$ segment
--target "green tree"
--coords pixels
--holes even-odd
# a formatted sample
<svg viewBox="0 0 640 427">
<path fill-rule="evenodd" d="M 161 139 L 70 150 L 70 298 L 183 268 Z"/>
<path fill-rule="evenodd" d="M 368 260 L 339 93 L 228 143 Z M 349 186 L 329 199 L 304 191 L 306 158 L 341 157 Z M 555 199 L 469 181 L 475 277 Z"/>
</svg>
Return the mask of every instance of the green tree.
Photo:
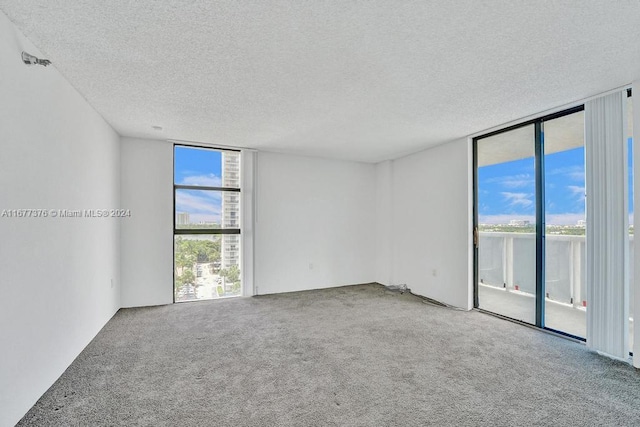
<svg viewBox="0 0 640 427">
<path fill-rule="evenodd" d="M 195 255 L 189 246 L 189 241 L 178 236 L 175 243 L 175 264 L 176 268 L 182 269 L 187 268 L 193 268 L 193 266 L 196 261 L 196 257 Z"/>
<path fill-rule="evenodd" d="M 231 293 L 238 293 L 240 290 L 241 281 L 240 283 L 240 271 L 237 265 L 232 266 L 221 270 L 219 274 L 225 278 L 225 284 L 231 284 Z"/>
<path fill-rule="evenodd" d="M 176 284 L 178 288 L 182 288 L 182 286 L 187 285 L 193 285 L 195 282 L 195 276 L 192 270 L 190 269 L 185 269 L 180 275 L 176 276 Z"/>
<path fill-rule="evenodd" d="M 175 242 L 175 284 L 174 288 L 176 295 L 180 292 L 185 285 L 192 285 L 196 286 L 196 278 L 194 272 L 197 264 L 209 264 L 213 264 L 220 261 L 220 240 L 217 236 L 215 239 L 188 239 L 177 235 Z M 208 267 L 213 269 L 212 265 Z"/>
<path fill-rule="evenodd" d="M 193 285 L 195 289 L 195 276 L 192 268 L 182 268 L 180 269 L 176 269 L 175 276 L 175 283 L 174 287 L 175 297 L 177 298 L 179 293 L 183 288 L 184 286 Z"/>
<path fill-rule="evenodd" d="M 233 266 L 221 270 L 219 275 L 225 278 L 227 282 L 230 282 L 234 284 L 240 282 L 240 271 L 238 266 L 237 265 L 233 265 Z"/>
<path fill-rule="evenodd" d="M 174 273 L 175 279 L 174 290 L 176 297 L 185 285 L 195 285 L 195 276 L 193 272 L 194 267 L 197 260 L 197 255 L 194 249 L 193 241 L 178 236 L 175 241 L 175 251 L 174 255 L 175 263 Z"/>
<path fill-rule="evenodd" d="M 197 262 L 204 263 L 210 263 L 220 259 L 220 240 L 199 240 L 195 248 L 196 252 Z"/>
</svg>

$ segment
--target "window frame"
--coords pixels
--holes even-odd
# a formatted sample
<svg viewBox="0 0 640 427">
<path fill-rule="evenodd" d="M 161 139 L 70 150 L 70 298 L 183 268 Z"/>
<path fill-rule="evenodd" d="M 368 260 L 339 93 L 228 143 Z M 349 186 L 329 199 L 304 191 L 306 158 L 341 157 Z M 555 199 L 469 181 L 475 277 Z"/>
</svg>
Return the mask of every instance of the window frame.
<svg viewBox="0 0 640 427">
<path fill-rule="evenodd" d="M 176 158 L 176 147 L 217 151 L 221 153 L 230 152 L 241 154 L 241 150 L 237 149 L 223 148 L 181 143 L 174 143 L 173 146 L 173 213 L 173 240 L 176 236 L 183 235 L 242 235 L 242 223 L 238 220 L 238 227 L 228 228 L 193 228 L 183 229 L 177 228 L 177 224 L 176 195 L 178 190 L 188 190 L 219 191 L 223 195 L 226 193 L 239 193 L 238 202 L 240 209 L 242 209 L 242 174 L 240 170 L 238 172 L 240 183 L 239 187 L 211 186 L 205 186 L 176 184 L 175 166 Z M 173 303 L 176 304 L 175 279 L 175 245 L 174 243 L 173 256 L 173 274 L 172 287 Z M 242 218 L 242 215 L 237 215 L 238 219 Z M 241 289 L 243 288 L 242 279 L 241 281 Z M 242 168 L 242 163 L 239 167 Z M 222 169 L 225 166 L 221 165 Z"/>
<path fill-rule="evenodd" d="M 473 250 L 473 309 L 520 324 L 554 333 L 581 342 L 586 342 L 586 337 L 579 337 L 563 331 L 545 326 L 545 244 L 545 234 L 544 161 L 544 139 L 542 135 L 541 128 L 545 122 L 582 111 L 584 111 L 584 102 L 582 103 L 559 111 L 533 118 L 529 120 L 485 133 L 471 138 L 472 148 L 472 214 L 473 226 L 472 230 L 473 238 L 472 246 Z M 478 295 L 479 277 L 478 241 L 479 237 L 478 230 L 479 225 L 478 214 L 478 141 L 493 136 L 527 126 L 535 125 L 535 158 L 536 170 L 535 174 L 536 190 L 536 324 L 531 324 L 496 313 L 482 309 L 479 305 Z M 625 92 L 628 99 L 634 95 L 629 87 Z"/>
</svg>

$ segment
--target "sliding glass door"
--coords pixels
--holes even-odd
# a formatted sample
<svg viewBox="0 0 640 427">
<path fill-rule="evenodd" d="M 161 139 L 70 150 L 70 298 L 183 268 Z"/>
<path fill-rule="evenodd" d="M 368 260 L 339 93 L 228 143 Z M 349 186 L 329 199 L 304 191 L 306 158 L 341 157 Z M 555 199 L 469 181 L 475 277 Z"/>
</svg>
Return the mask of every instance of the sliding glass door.
<svg viewBox="0 0 640 427">
<path fill-rule="evenodd" d="M 584 135 L 584 111 L 571 114 L 543 122 L 544 141 L 545 221 L 545 291 L 545 327 L 582 338 L 586 337 L 586 316 L 587 302 L 585 284 L 585 260 L 586 256 L 585 239 L 586 220 L 585 211 L 585 158 Z"/>
<path fill-rule="evenodd" d="M 531 121 L 521 125 L 479 137 L 474 140 L 475 182 L 475 220 L 476 274 L 475 307 L 523 322 L 581 338 L 586 336 L 585 312 L 587 304 L 584 287 L 585 253 L 585 226 L 584 115 L 581 106 L 573 109 Z"/>
<path fill-rule="evenodd" d="M 478 281 L 477 296 L 479 308 L 535 325 L 536 303 L 536 214 L 535 191 L 535 130 L 533 124 L 476 140 L 477 178 L 477 202 L 478 218 L 477 233 L 478 263 L 477 267 Z"/>
</svg>

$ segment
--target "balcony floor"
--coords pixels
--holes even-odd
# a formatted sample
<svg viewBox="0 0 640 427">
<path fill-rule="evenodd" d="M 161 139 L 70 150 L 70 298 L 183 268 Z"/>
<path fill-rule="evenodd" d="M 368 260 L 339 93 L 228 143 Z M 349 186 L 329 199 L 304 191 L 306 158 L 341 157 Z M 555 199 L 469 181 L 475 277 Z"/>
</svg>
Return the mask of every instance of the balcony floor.
<svg viewBox="0 0 640 427">
<path fill-rule="evenodd" d="M 535 297 L 526 293 L 514 291 L 509 291 L 480 283 L 478 288 L 479 308 L 528 323 L 535 324 Z M 584 309 L 576 308 L 546 299 L 546 327 L 562 331 L 582 338 L 586 337 L 586 313 Z M 630 349 L 633 344 L 633 321 L 630 321 L 629 330 Z"/>
</svg>

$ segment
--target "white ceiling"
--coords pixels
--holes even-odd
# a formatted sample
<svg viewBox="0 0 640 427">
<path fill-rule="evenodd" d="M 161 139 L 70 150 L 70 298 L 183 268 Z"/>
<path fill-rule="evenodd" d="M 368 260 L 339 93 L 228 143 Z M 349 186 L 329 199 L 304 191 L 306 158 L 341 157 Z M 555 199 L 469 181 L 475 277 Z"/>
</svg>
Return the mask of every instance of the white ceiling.
<svg viewBox="0 0 640 427">
<path fill-rule="evenodd" d="M 0 0 L 0 8 L 47 56 L 55 66 L 121 135 L 139 137 L 196 141 L 371 162 L 393 158 L 615 88 L 640 77 L 640 2 L 636 0 L 543 1 L 519 0 L 492 1 L 379 0 L 271 1 L 149 0 Z M 155 125 L 164 127 L 161 132 L 151 128 Z"/>
</svg>

